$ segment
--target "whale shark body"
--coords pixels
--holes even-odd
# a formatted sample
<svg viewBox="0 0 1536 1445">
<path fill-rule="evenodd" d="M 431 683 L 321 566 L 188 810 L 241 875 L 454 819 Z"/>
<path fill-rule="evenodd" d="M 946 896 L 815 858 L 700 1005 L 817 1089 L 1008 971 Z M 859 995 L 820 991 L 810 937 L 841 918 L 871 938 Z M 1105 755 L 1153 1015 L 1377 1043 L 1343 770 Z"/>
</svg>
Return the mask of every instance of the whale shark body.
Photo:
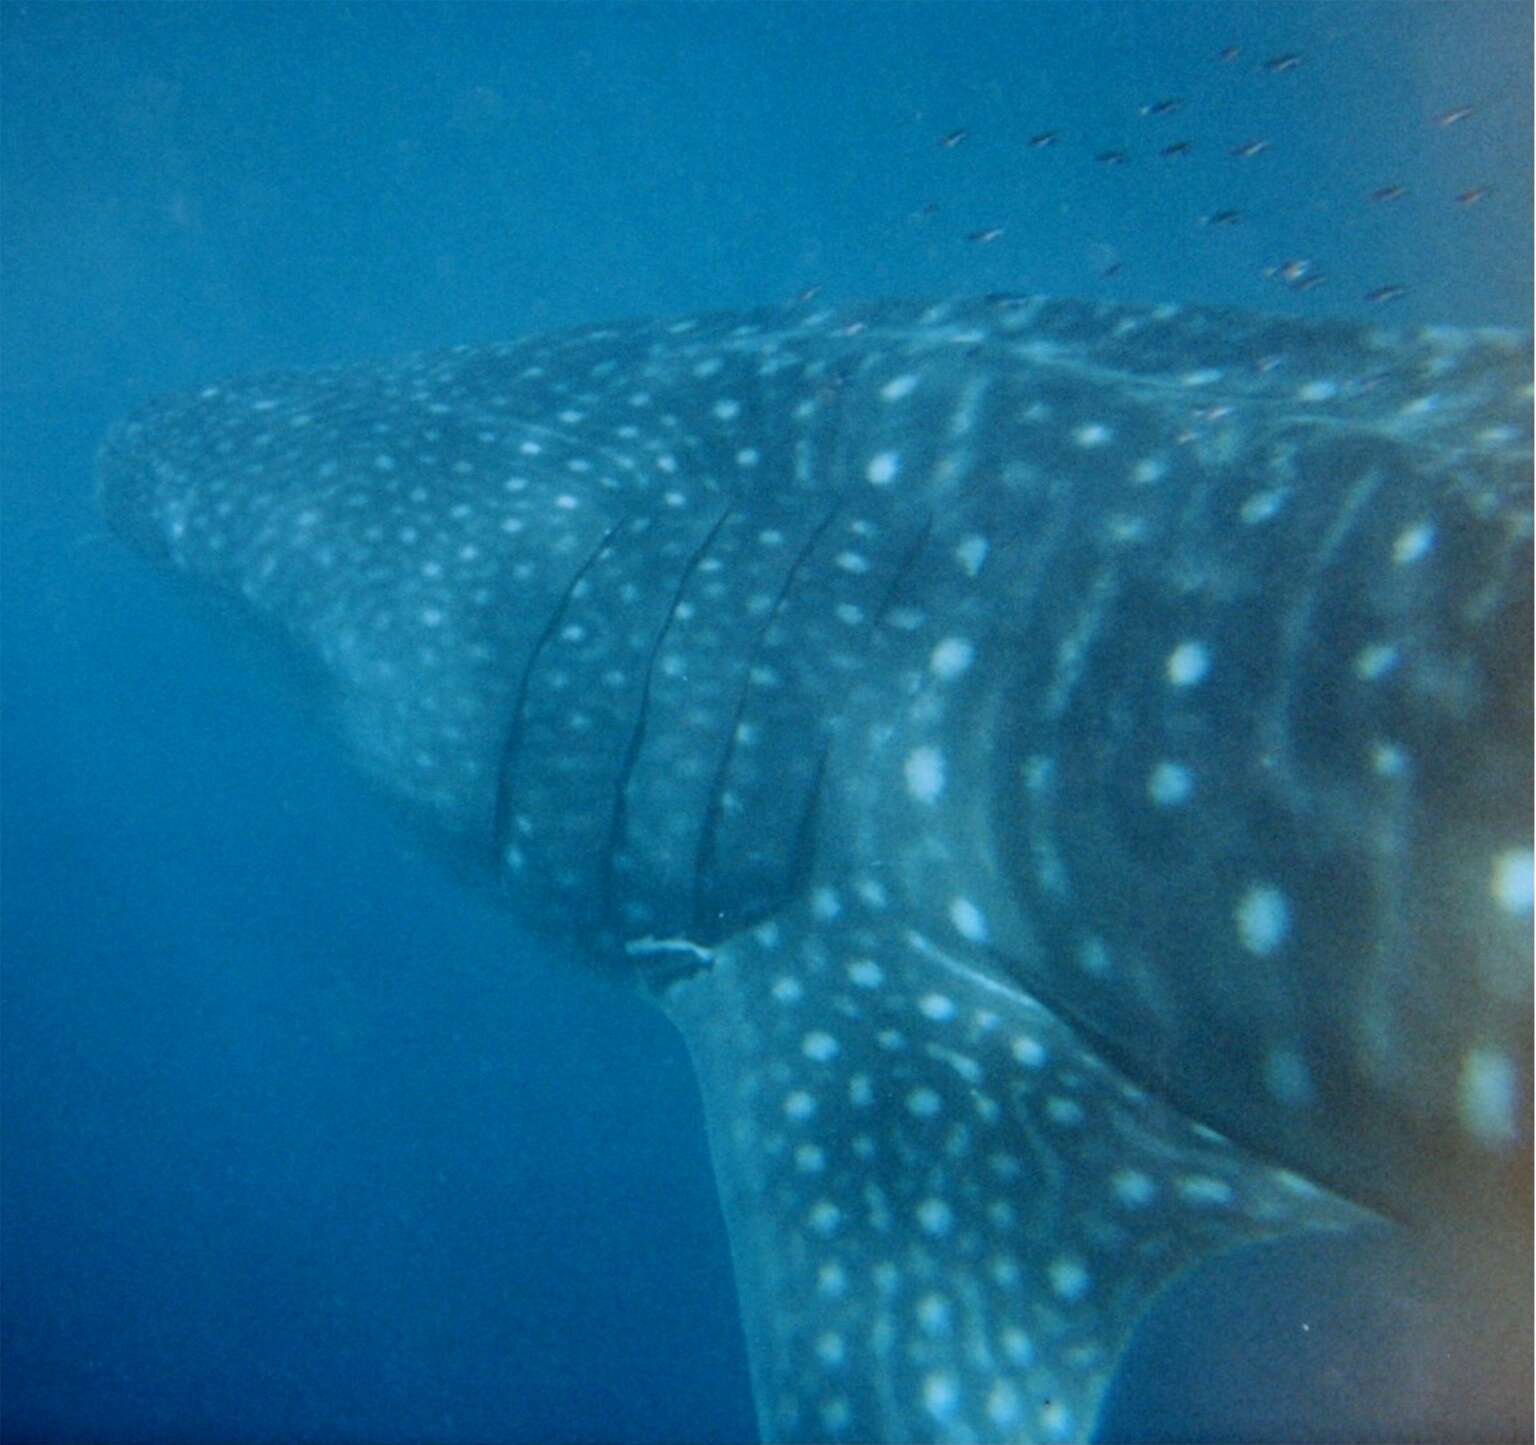
<svg viewBox="0 0 1536 1445">
<path fill-rule="evenodd" d="M 101 503 L 121 536 L 283 641 L 351 760 L 434 842 L 566 954 L 633 984 L 682 1029 L 700 1079 L 764 1438 L 779 1440 L 1063 1440 L 1090 1433 L 1123 1346 L 1160 1288 L 1215 1251 L 1286 1232 L 1378 1219 L 1528 1247 L 1531 891 L 1530 351 L 1523 336 L 1442 328 L 1396 331 L 1204 310 L 997 297 L 939 305 L 888 303 L 621 324 L 375 364 L 258 377 L 151 404 L 104 443 Z"/>
</svg>

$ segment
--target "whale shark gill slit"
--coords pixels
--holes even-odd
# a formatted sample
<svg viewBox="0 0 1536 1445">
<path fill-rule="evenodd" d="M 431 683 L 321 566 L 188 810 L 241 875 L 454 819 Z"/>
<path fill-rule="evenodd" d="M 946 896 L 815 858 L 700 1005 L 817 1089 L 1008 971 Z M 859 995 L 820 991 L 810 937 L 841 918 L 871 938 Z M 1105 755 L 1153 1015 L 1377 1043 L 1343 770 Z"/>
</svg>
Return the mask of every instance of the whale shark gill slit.
<svg viewBox="0 0 1536 1445">
<path fill-rule="evenodd" d="M 1061 1441 L 1090 1435 L 1126 1342 L 1162 1288 L 1214 1252 L 1296 1230 L 1343 1230 L 1387 1214 L 1411 1231 L 1485 1241 L 1515 1279 L 1529 1257 L 1531 853 L 1530 345 L 1515 333 L 1290 321 L 1210 308 L 986 299 L 781 310 L 591 327 L 499 345 L 233 382 L 152 403 L 111 432 L 101 452 L 101 504 L 116 530 L 164 570 L 232 603 L 305 660 L 320 706 L 352 763 L 556 949 L 635 985 L 680 1027 L 698 1072 L 765 1439 Z"/>
</svg>

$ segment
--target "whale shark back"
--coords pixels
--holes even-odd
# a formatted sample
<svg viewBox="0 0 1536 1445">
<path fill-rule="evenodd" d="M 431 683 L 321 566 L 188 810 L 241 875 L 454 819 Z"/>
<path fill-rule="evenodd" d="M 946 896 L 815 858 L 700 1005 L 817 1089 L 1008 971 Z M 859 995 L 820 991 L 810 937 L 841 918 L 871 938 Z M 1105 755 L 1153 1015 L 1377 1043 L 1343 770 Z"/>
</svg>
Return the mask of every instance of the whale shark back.
<svg viewBox="0 0 1536 1445">
<path fill-rule="evenodd" d="M 258 377 L 151 404 L 103 446 L 103 505 L 119 533 L 288 648 L 352 761 L 439 846 L 563 950 L 640 987 L 681 1026 L 700 1076 L 765 1438 L 1054 1441 L 1088 1433 L 1127 1338 L 1163 1285 L 1212 1252 L 1291 1229 L 1344 1227 L 1381 1214 L 1522 1244 L 1529 1178 L 1530 692 L 1529 344 L 1511 334 L 1307 324 L 1216 310 L 993 297 L 628 323 L 375 364 Z"/>
</svg>

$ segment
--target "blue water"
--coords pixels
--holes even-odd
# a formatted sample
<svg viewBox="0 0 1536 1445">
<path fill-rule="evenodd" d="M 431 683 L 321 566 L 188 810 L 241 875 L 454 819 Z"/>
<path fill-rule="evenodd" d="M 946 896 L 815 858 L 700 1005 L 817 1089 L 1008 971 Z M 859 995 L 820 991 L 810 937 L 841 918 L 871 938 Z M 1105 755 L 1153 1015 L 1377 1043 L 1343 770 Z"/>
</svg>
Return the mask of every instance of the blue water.
<svg viewBox="0 0 1536 1445">
<path fill-rule="evenodd" d="M 4 522 L 3 1434 L 7 1440 L 744 1440 L 754 1429 L 745 1365 L 697 1102 L 682 1049 L 660 1018 L 621 993 L 541 959 L 510 921 L 466 900 L 344 775 L 256 672 L 106 536 L 91 507 L 91 452 L 106 423 L 143 397 L 236 370 L 353 358 L 602 319 L 776 302 L 819 285 L 828 299 L 1006 290 L 1236 303 L 1298 313 L 1525 326 L 1531 312 L 1531 19 L 1527 4 L 1330 4 L 274 6 L 4 6 L 0 11 L 0 400 Z M 1147 1328 L 1106 1424 L 1115 1437 L 1367 1436 L 1508 1387 L 1506 1363 L 1457 1318 L 1414 1319 L 1391 1248 L 1354 1242 L 1266 1251 L 1198 1280 Z M 1285 259 L 1309 260 L 1328 283 L 1301 293 L 1262 273 Z M 1405 1377 L 1400 1336 L 1417 1331 L 1423 1371 Z M 1136 108 L 1172 96 L 1189 102 L 1177 115 L 1142 118 Z M 1245 213 L 1233 227 L 1198 224 L 1223 208 Z M 1271 148 L 1245 161 L 1226 152 L 1256 138 Z"/>
</svg>

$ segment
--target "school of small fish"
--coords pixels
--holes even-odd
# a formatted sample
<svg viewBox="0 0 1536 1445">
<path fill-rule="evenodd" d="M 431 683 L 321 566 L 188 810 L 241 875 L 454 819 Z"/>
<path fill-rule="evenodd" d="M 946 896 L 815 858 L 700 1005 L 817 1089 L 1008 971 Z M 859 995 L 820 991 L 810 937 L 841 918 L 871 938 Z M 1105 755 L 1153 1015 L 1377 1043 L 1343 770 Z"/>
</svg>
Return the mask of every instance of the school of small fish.
<svg viewBox="0 0 1536 1445">
<path fill-rule="evenodd" d="M 1167 121 L 1201 111 L 1199 101 L 1180 94 L 1156 97 L 1136 106 L 1132 125 L 1141 128 L 1136 143 L 1086 148 L 1083 156 L 1093 169 L 1112 170 L 1142 164 L 1185 160 L 1206 148 L 1185 135 L 1169 134 Z M 1297 295 L 1327 284 L 1330 276 L 1315 259 L 1290 256 L 1264 266 L 1262 277 Z M 1224 161 L 1255 161 L 1284 143 L 1284 138 L 1260 133 L 1234 137 L 1222 147 Z M 1256 83 L 1305 71 L 1307 58 L 1299 52 L 1291 51 L 1253 58 L 1251 67 Z M 1070 149 L 1074 140 L 1088 144 L 1065 125 L 1054 124 L 1030 134 L 1023 144 L 1024 150 Z M 1192 225 L 1217 231 L 1242 225 L 1248 214 L 1237 206 L 1225 206 L 1190 216 Z M 1414 193 L 1401 179 L 1386 177 L 1359 197 L 1364 205 L 1383 205 L 1400 201 Z M 1430 114 L 1418 121 L 1430 129 L 1448 130 L 1475 119 L 1479 108 L 1465 103 Z M 1396 278 L 1382 278 L 1359 292 L 1367 304 L 1382 305 L 1408 296 L 1409 288 Z M 1443 198 L 1446 204 L 1464 209 L 1477 205 L 1495 192 L 1493 187 L 1477 177 L 1477 182 Z M 968 244 L 989 244 L 1002 239 L 1009 230 L 1000 216 L 995 223 L 973 227 L 960 233 Z M 1220 68 L 1249 64 L 1243 45 L 1231 44 L 1214 53 L 1211 64 Z M 939 135 L 938 144 L 950 152 L 975 139 L 970 126 L 956 126 Z M 910 221 L 928 223 L 943 215 L 939 202 L 927 200 L 907 213 Z M 1120 260 L 1096 268 L 1101 277 L 1120 273 Z"/>
</svg>

